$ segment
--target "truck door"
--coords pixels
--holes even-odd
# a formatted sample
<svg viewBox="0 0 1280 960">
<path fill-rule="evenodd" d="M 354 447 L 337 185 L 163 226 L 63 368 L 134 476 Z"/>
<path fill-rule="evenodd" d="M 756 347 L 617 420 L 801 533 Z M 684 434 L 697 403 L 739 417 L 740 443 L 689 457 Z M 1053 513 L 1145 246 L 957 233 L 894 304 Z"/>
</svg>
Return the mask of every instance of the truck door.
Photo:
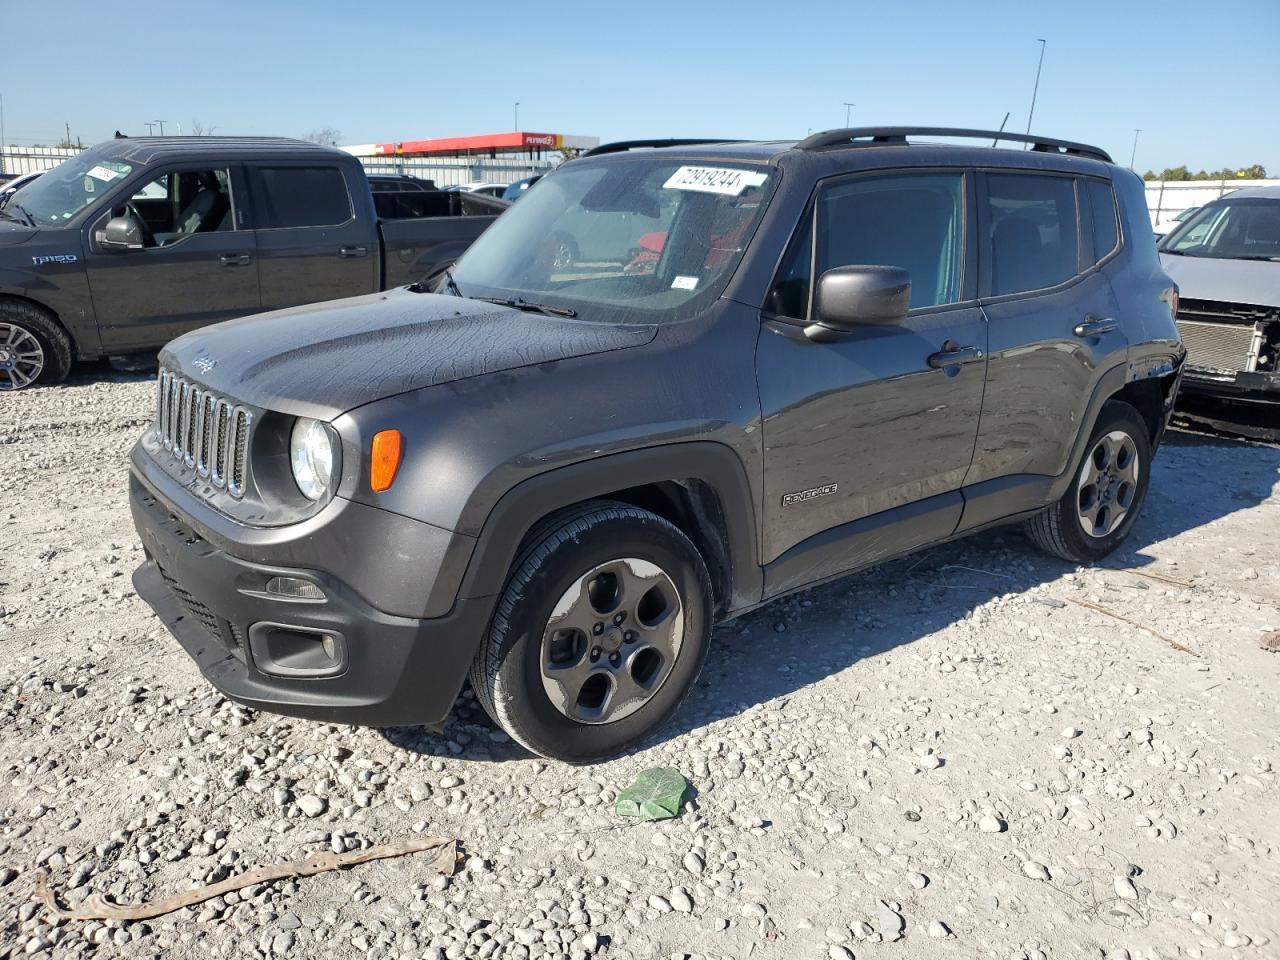
<svg viewBox="0 0 1280 960">
<path fill-rule="evenodd" d="M 757 376 L 763 415 L 765 504 L 763 508 L 767 595 L 771 595 L 950 535 L 959 520 L 963 501 L 959 491 L 971 461 L 982 400 L 987 328 L 975 299 L 967 174 L 961 171 L 858 175 L 820 184 L 810 224 L 797 234 L 775 280 L 757 350 Z M 911 310 L 900 324 L 861 328 L 830 342 L 814 343 L 794 331 L 808 321 L 813 284 L 827 269 L 858 264 L 898 266 L 911 273 Z"/>
<path fill-rule="evenodd" d="M 379 289 L 379 242 L 370 197 L 353 195 L 353 190 L 369 190 L 363 179 L 357 184 L 349 183 L 340 164 L 311 161 L 293 163 L 275 161 L 249 165 L 263 307 L 268 310 L 366 294 Z"/>
<path fill-rule="evenodd" d="M 253 231 L 244 228 L 239 216 L 245 194 L 242 170 L 237 165 L 173 166 L 127 188 L 102 215 L 89 221 L 86 248 L 86 270 L 104 352 L 121 353 L 156 348 L 193 328 L 259 311 L 260 303 Z M 144 248 L 109 252 L 99 244 L 97 235 L 111 216 L 129 216 L 140 222 Z"/>
</svg>

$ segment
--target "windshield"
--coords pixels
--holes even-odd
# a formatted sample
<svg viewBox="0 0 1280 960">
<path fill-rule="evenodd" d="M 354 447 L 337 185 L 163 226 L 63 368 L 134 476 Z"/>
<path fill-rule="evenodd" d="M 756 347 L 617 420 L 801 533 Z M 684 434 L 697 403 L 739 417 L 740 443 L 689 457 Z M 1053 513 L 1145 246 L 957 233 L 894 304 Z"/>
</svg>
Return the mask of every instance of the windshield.
<svg viewBox="0 0 1280 960">
<path fill-rule="evenodd" d="M 1244 197 L 1235 199 L 1228 198 L 1199 208 L 1159 245 L 1162 252 L 1180 255 L 1225 259 L 1280 260 L 1280 198 Z"/>
<path fill-rule="evenodd" d="M 614 157 L 606 161 L 572 164 L 543 179 L 481 235 L 454 268 L 451 292 L 463 296 L 518 300 L 580 312 L 593 318 L 626 319 L 634 310 L 652 314 L 632 317 L 637 320 L 671 319 L 718 295 L 737 265 L 761 215 L 776 176 L 775 168 L 734 164 L 696 165 L 685 160 L 649 157 Z"/>
<path fill-rule="evenodd" d="M 131 164 L 102 159 L 95 151 L 87 151 L 65 161 L 18 190 L 7 202 L 5 209 L 29 216 L 35 225 L 49 226 L 62 224 L 105 195 L 116 182 L 131 172 L 133 168 Z"/>
</svg>

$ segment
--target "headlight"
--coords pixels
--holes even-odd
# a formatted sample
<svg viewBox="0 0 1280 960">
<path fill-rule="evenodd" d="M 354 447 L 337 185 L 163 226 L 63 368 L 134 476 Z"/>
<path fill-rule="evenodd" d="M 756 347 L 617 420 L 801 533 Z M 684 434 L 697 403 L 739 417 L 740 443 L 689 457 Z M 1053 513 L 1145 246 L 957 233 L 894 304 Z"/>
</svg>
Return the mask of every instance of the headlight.
<svg viewBox="0 0 1280 960">
<path fill-rule="evenodd" d="M 334 455 L 333 443 L 328 430 L 321 422 L 308 418 L 299 417 L 295 423 L 290 440 L 290 458 L 293 475 L 299 489 L 309 500 L 318 501 L 329 495 L 333 481 Z"/>
</svg>

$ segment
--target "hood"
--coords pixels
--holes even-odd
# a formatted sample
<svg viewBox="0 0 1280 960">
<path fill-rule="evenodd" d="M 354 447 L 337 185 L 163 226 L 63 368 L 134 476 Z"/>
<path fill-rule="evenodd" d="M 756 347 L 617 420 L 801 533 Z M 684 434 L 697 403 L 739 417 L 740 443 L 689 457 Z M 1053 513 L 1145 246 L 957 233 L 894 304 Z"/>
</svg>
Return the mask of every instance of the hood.
<svg viewBox="0 0 1280 960">
<path fill-rule="evenodd" d="M 453 296 L 415 293 L 403 288 L 394 291 L 288 309 L 229 321 L 189 333 L 169 343 L 160 355 L 161 364 L 231 398 L 262 408 L 328 420 L 365 403 L 421 388 L 485 374 L 642 345 L 656 336 L 656 326 L 594 323 L 580 319 L 561 319 Z"/>
<path fill-rule="evenodd" d="M 1180 297 L 1264 306 L 1280 306 L 1280 262 L 1219 259 L 1165 254 L 1161 253 L 1162 268 L 1177 283 Z"/>
<path fill-rule="evenodd" d="M 37 234 L 38 230 L 18 221 L 0 218 L 0 248 L 18 245 L 29 240 Z"/>
</svg>

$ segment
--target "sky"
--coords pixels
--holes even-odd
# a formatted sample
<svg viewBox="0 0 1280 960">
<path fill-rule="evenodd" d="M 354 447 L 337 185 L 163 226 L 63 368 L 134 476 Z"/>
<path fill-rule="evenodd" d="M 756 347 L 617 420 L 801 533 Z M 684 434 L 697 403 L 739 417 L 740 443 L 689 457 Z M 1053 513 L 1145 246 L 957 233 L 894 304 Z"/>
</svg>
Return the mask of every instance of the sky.
<svg viewBox="0 0 1280 960">
<path fill-rule="evenodd" d="M 8 142 L 55 144 L 69 130 L 87 144 L 121 131 L 144 135 L 148 120 L 165 119 L 168 134 L 198 121 L 222 134 L 303 136 L 323 127 L 339 129 L 344 144 L 511 131 L 518 100 L 520 129 L 597 136 L 605 140 L 676 136 L 783 139 L 844 125 L 848 100 L 851 125 L 935 125 L 995 129 L 1009 111 L 1008 130 L 1025 131 L 1042 37 L 1047 41 L 1033 124 L 1034 133 L 1097 144 L 1128 165 L 1136 127 L 1138 170 L 1186 164 L 1194 170 L 1260 163 L 1280 177 L 1280 0 L 1239 0 L 1227 7 L 1205 2 L 970 2 L 825 0 L 681 2 L 488 2 L 479 6 L 418 2 L 216 2 L 118 6 L 67 0 L 56 5 L 0 0 L 0 93 Z"/>
</svg>

